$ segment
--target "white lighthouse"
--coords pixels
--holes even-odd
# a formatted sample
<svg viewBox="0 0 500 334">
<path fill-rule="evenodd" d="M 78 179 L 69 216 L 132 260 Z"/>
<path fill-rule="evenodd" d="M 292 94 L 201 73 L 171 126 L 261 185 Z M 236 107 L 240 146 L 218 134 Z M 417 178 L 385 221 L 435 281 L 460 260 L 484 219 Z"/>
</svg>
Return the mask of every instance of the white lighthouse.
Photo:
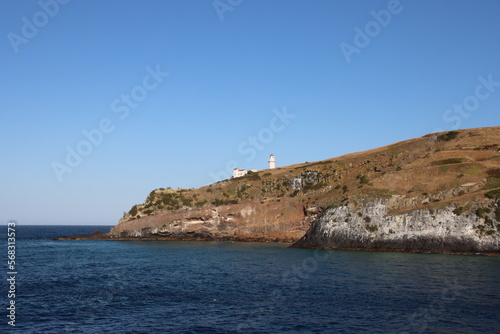
<svg viewBox="0 0 500 334">
<path fill-rule="evenodd" d="M 268 165 L 269 169 L 273 169 L 276 168 L 276 162 L 274 154 L 271 154 L 268 161 Z"/>
</svg>

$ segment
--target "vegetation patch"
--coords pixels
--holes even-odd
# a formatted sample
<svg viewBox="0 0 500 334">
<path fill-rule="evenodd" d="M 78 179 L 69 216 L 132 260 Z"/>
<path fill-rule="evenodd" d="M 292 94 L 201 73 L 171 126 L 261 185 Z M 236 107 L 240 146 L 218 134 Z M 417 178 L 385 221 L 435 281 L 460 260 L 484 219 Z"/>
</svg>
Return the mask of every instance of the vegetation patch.
<svg viewBox="0 0 500 334">
<path fill-rule="evenodd" d="M 245 194 L 246 196 L 246 190 L 250 188 L 252 186 L 245 184 L 242 185 L 242 186 L 238 188 L 237 192 L 237 196 L 240 198 L 242 198 Z"/>
<path fill-rule="evenodd" d="M 387 189 L 383 189 L 379 188 L 374 190 L 377 197 L 381 198 L 385 198 L 387 199 L 392 197 L 391 192 L 391 191 Z"/>
<path fill-rule="evenodd" d="M 394 156 L 396 156 L 402 152 L 401 148 L 393 148 L 391 151 L 391 155 Z"/>
<path fill-rule="evenodd" d="M 199 201 L 194 204 L 195 206 L 195 207 L 199 208 L 204 206 L 204 205 L 208 203 L 208 201 L 206 200 L 202 200 L 204 201 Z"/>
<path fill-rule="evenodd" d="M 478 175 L 479 171 L 480 173 L 481 167 L 478 165 L 473 165 L 469 166 L 463 170 L 463 174 L 468 175 Z"/>
<path fill-rule="evenodd" d="M 500 188 L 500 177 L 488 177 L 485 185 L 483 188 L 483 190 L 487 190 L 491 189 Z"/>
<path fill-rule="evenodd" d="M 137 207 L 137 205 L 134 205 L 129 212 L 129 215 L 132 216 L 136 216 L 138 212 Z"/>
<path fill-rule="evenodd" d="M 441 141 L 440 142 L 444 141 L 448 141 L 456 138 L 459 133 L 458 131 L 451 131 L 445 134 L 440 135 L 437 137 L 437 141 Z"/>
<path fill-rule="evenodd" d="M 464 210 L 463 207 L 459 207 L 453 210 L 453 212 L 454 214 L 458 216 L 462 214 Z"/>
<path fill-rule="evenodd" d="M 495 169 L 487 171 L 487 175 L 494 178 L 500 178 L 500 169 Z"/>
<path fill-rule="evenodd" d="M 342 167 L 345 166 L 345 162 L 341 161 L 342 160 L 338 160 L 334 162 L 335 164 Z"/>
<path fill-rule="evenodd" d="M 497 190 L 488 191 L 490 192 L 485 193 L 485 196 L 488 198 L 497 200 L 500 199 L 500 189 L 495 189 Z"/>
<path fill-rule="evenodd" d="M 494 228 L 495 224 L 494 226 L 494 222 L 490 217 L 486 216 L 488 217 L 485 217 L 485 224 L 489 225 L 492 228 Z"/>
<path fill-rule="evenodd" d="M 261 179 L 260 175 L 256 172 L 253 172 L 249 171 L 247 175 L 244 177 L 247 178 L 249 180 L 250 180 L 254 181 L 259 180 Z"/>
<path fill-rule="evenodd" d="M 439 171 L 441 172 L 445 172 L 452 166 L 450 165 L 446 165 L 444 166 L 439 166 Z"/>
<path fill-rule="evenodd" d="M 220 199 L 216 199 L 210 203 L 213 204 L 211 205 L 218 206 L 224 205 L 237 204 L 238 202 L 238 200 L 228 200 Z"/>
<path fill-rule="evenodd" d="M 161 200 L 163 204 L 164 205 L 172 209 L 178 209 L 180 206 L 179 200 L 175 197 L 177 197 L 177 194 L 173 193 L 169 193 L 165 194 L 162 194 L 162 198 Z"/>
<path fill-rule="evenodd" d="M 371 225 L 369 224 L 365 226 L 366 230 L 372 233 L 378 231 L 378 226 L 374 225 Z"/>
<path fill-rule="evenodd" d="M 330 160 L 327 160 L 323 161 L 312 163 L 307 167 L 310 168 L 314 166 L 320 165 L 324 165 L 333 163 L 334 162 Z"/>
<path fill-rule="evenodd" d="M 369 184 L 369 180 L 367 176 L 365 175 L 358 174 L 356 178 L 359 180 L 360 184 Z"/>
<path fill-rule="evenodd" d="M 478 208 L 476 211 L 476 215 L 480 217 L 484 217 L 486 213 L 487 214 L 488 214 L 492 211 L 488 208 Z"/>
<path fill-rule="evenodd" d="M 431 162 L 431 165 L 437 166 L 438 165 L 443 165 L 456 164 L 466 162 L 469 160 L 462 158 L 448 158 L 450 159 L 439 160 Z"/>
<path fill-rule="evenodd" d="M 325 184 L 320 182 L 320 183 L 315 184 L 313 183 L 306 184 L 303 189 L 306 191 L 314 190 L 318 190 L 325 186 Z"/>
<path fill-rule="evenodd" d="M 181 201 L 184 207 L 185 206 L 191 207 L 192 205 L 193 199 L 191 198 L 187 198 L 181 197 Z"/>
</svg>

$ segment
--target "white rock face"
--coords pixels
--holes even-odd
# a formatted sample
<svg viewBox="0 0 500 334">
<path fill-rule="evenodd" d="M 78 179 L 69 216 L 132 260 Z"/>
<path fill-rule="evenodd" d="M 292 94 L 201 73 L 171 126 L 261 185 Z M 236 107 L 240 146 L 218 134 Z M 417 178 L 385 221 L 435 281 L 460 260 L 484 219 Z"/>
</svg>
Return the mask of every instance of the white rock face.
<svg viewBox="0 0 500 334">
<path fill-rule="evenodd" d="M 422 209 L 409 211 L 401 214 L 388 214 L 391 200 L 381 199 L 362 200 L 356 205 L 350 203 L 326 210 L 320 218 L 314 222 L 312 227 L 302 239 L 295 246 L 308 247 L 333 248 L 347 248 L 430 251 L 449 252 L 500 252 L 500 234 L 496 228 L 500 228 L 499 223 L 490 217 L 486 218 L 480 217 L 474 213 L 463 213 L 458 215 L 453 212 L 457 207 L 449 206 L 437 209 Z"/>
</svg>

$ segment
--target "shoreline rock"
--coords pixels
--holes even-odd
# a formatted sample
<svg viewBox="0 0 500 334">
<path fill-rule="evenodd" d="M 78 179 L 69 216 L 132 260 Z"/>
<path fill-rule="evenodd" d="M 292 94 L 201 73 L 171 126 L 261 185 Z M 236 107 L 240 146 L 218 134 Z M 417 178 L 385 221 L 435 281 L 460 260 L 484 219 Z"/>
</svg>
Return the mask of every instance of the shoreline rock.
<svg viewBox="0 0 500 334">
<path fill-rule="evenodd" d="M 347 203 L 338 207 L 327 209 L 312 225 L 306 234 L 292 246 L 300 248 L 349 249 L 355 250 L 392 251 L 452 253 L 500 253 L 500 243 L 495 226 L 500 224 L 489 216 L 479 216 L 474 213 L 465 212 L 459 213 L 453 205 L 440 208 L 411 210 L 400 214 L 390 214 L 389 200 L 381 199 L 363 199 L 358 202 L 358 206 L 352 203 Z M 485 230 L 485 225 L 492 229 Z"/>
</svg>

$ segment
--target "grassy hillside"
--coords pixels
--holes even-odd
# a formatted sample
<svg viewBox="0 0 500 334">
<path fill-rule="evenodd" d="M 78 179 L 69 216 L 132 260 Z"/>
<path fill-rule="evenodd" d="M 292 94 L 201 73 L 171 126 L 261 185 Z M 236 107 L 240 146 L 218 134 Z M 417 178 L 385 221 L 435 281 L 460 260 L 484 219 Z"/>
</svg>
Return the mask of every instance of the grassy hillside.
<svg viewBox="0 0 500 334">
<path fill-rule="evenodd" d="M 198 189 L 157 189 L 151 192 L 144 203 L 136 205 L 124 216 L 121 223 L 174 210 L 193 208 L 216 207 L 250 202 L 263 204 L 273 201 L 283 206 L 301 205 L 305 208 L 315 206 L 323 209 L 347 201 L 353 201 L 361 197 L 402 198 L 401 203 L 394 206 L 393 211 L 404 211 L 416 209 L 420 207 L 438 207 L 452 203 L 456 205 L 458 210 L 479 210 L 483 199 L 499 199 L 500 187 L 500 127 L 489 127 L 437 133 L 366 151 L 354 153 L 321 161 L 299 164 L 251 173 L 243 177 L 221 181 Z M 500 216 L 499 208 L 496 215 Z"/>
</svg>

